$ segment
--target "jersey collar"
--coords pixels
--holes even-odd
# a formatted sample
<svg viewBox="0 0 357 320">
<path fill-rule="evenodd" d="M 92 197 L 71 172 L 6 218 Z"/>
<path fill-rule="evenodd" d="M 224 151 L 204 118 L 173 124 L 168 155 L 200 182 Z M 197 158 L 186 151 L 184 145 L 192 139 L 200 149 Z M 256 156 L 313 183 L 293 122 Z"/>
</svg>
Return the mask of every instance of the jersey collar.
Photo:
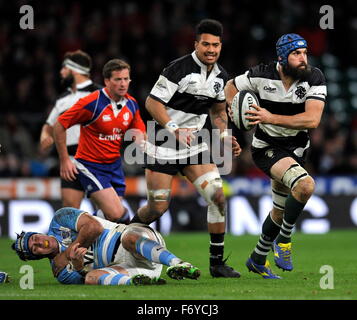
<svg viewBox="0 0 357 320">
<path fill-rule="evenodd" d="M 113 106 L 117 106 L 118 108 L 119 104 L 121 107 L 125 106 L 128 100 L 126 97 L 126 96 L 121 98 L 118 102 L 114 101 L 111 97 L 109 93 L 107 88 L 105 86 L 102 90 L 102 91 L 104 94 L 110 101 L 112 105 Z"/>
<path fill-rule="evenodd" d="M 193 51 L 191 55 L 193 59 L 201 68 L 201 73 L 202 71 L 203 70 L 206 74 L 207 72 L 207 65 L 201 62 L 197 56 L 195 51 Z M 211 70 L 210 74 L 212 74 L 216 75 L 220 73 L 219 67 L 218 67 L 217 63 L 215 63 L 212 70 Z"/>
</svg>

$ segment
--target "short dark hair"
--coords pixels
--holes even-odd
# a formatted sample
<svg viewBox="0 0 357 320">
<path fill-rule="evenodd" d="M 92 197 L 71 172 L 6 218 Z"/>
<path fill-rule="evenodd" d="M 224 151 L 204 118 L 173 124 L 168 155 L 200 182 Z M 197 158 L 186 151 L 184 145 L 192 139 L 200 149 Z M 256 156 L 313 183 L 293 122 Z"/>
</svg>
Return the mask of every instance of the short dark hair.
<svg viewBox="0 0 357 320">
<path fill-rule="evenodd" d="M 130 73 L 130 65 L 126 62 L 124 60 L 118 59 L 112 59 L 105 64 L 103 68 L 103 75 L 104 79 L 110 79 L 113 71 L 119 71 L 124 69 L 128 69 Z"/>
<path fill-rule="evenodd" d="M 90 56 L 85 52 L 81 50 L 78 50 L 74 51 L 66 52 L 64 56 L 64 60 L 67 59 L 69 59 L 74 62 L 78 64 L 83 67 L 91 69 L 92 65 L 92 60 Z"/>
<path fill-rule="evenodd" d="M 223 26 L 219 21 L 212 19 L 202 19 L 196 26 L 196 39 L 197 39 L 204 33 L 211 34 L 215 36 L 219 36 L 221 39 L 223 35 Z"/>
</svg>

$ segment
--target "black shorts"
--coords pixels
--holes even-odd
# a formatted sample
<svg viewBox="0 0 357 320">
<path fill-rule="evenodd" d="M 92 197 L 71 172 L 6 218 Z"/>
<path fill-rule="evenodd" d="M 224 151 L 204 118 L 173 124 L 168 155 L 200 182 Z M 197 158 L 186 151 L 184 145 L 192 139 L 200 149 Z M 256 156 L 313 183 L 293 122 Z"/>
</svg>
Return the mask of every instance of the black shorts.
<svg viewBox="0 0 357 320">
<path fill-rule="evenodd" d="M 67 181 L 61 178 L 61 188 L 67 188 L 74 189 L 79 191 L 83 191 L 84 193 L 84 188 L 82 186 L 78 177 L 78 175 L 76 175 L 76 179 L 73 181 Z"/>
<path fill-rule="evenodd" d="M 159 172 L 174 176 L 180 172 L 183 176 L 185 175 L 183 172 L 184 168 L 189 165 L 196 165 L 209 164 L 214 163 L 212 160 L 211 153 L 208 151 L 204 151 L 193 157 L 177 160 L 169 160 L 155 159 L 145 154 L 145 163 L 143 168 L 153 170 L 151 171 Z"/>
<path fill-rule="evenodd" d="M 304 168 L 306 156 L 306 149 L 302 157 L 298 157 L 294 152 L 286 149 L 280 148 L 276 146 L 269 146 L 264 148 L 257 148 L 251 147 L 252 157 L 256 166 L 260 169 L 267 175 L 272 178 L 271 175 L 270 170 L 273 165 L 281 159 L 288 157 L 292 158 Z"/>
</svg>

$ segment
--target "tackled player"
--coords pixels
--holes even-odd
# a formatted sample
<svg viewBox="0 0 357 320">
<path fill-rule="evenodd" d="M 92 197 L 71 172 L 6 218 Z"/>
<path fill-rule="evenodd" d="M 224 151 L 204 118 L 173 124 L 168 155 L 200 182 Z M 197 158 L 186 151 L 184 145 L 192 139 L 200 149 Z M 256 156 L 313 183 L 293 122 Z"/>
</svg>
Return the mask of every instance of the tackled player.
<svg viewBox="0 0 357 320">
<path fill-rule="evenodd" d="M 146 225 L 135 224 L 127 225 L 114 223 L 91 215 L 79 209 L 67 207 L 57 210 L 50 224 L 48 234 L 43 234 L 32 232 L 22 232 L 11 246 L 16 252 L 21 260 L 34 260 L 49 258 L 53 273 L 59 282 L 66 284 L 130 285 L 164 284 L 166 281 L 160 277 L 163 265 L 169 266 L 166 272 L 168 276 L 177 280 L 188 279 L 197 279 L 200 275 L 200 270 L 189 263 L 183 261 L 167 250 L 162 236 L 156 231 Z"/>
</svg>

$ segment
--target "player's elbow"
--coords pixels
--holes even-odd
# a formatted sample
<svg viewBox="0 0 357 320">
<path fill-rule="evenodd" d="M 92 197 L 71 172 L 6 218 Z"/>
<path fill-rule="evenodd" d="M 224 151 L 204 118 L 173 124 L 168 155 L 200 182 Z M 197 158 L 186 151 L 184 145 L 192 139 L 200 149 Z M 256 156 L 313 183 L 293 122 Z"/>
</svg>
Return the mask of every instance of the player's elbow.
<svg viewBox="0 0 357 320">
<path fill-rule="evenodd" d="M 320 119 L 315 119 L 311 121 L 310 122 L 309 129 L 315 129 L 319 126 L 320 122 Z"/>
<path fill-rule="evenodd" d="M 62 124 L 58 121 L 57 120 L 53 127 L 53 134 L 54 138 L 58 137 L 60 134 L 65 132 L 65 129 Z"/>
</svg>

